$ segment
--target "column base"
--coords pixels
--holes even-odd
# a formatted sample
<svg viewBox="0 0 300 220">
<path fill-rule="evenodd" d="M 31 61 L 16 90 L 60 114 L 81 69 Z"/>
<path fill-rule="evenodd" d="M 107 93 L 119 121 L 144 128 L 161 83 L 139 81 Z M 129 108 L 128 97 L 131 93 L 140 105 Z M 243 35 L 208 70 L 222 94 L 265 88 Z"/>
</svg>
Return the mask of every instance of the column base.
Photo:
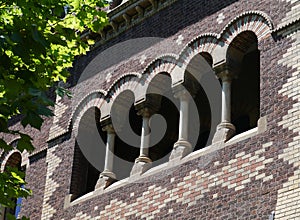
<svg viewBox="0 0 300 220">
<path fill-rule="evenodd" d="M 212 143 L 222 142 L 226 142 L 227 141 L 232 137 L 234 136 L 236 130 L 234 125 L 230 123 L 226 122 L 222 122 L 224 123 L 220 123 L 217 127 L 217 129 L 212 141 Z"/>
<path fill-rule="evenodd" d="M 99 176 L 99 178 L 96 184 L 95 189 L 95 190 L 97 189 L 101 189 L 103 190 L 116 181 L 116 176 L 113 172 L 107 171 L 103 171 Z"/>
<path fill-rule="evenodd" d="M 182 140 L 178 140 L 174 145 L 173 149 L 170 156 L 169 160 L 181 159 L 192 152 L 193 151 L 192 146 L 188 141 Z"/>
<path fill-rule="evenodd" d="M 135 164 L 134 164 L 130 174 L 130 176 L 142 175 L 144 173 L 152 167 L 152 160 L 148 157 L 144 156 L 140 156 L 135 160 Z"/>
</svg>

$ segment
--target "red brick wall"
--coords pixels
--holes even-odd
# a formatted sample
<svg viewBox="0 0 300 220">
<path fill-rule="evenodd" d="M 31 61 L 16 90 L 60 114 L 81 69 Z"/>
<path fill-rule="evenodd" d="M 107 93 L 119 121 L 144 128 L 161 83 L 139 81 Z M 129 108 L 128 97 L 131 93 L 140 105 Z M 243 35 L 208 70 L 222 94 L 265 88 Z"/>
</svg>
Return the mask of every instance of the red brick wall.
<svg viewBox="0 0 300 220">
<path fill-rule="evenodd" d="M 297 72 L 299 67 L 295 65 L 289 65 L 287 61 L 281 61 L 289 51 L 297 55 L 297 50 L 291 50 L 296 44 L 296 38 L 291 35 L 280 39 L 268 38 L 259 42 L 261 67 L 260 73 L 261 77 L 261 116 L 267 116 L 267 130 L 242 141 L 204 155 L 174 167 L 146 177 L 140 181 L 126 184 L 64 209 L 65 198 L 70 192 L 71 173 L 73 161 L 73 156 L 75 141 L 73 135 L 52 145 L 47 154 L 36 160 L 32 161 L 26 175 L 29 186 L 35 195 L 27 199 L 21 213 L 27 215 L 34 219 L 116 219 L 120 218 L 133 219 L 200 219 L 268 219 L 272 211 L 276 211 L 279 217 L 283 217 L 286 212 L 290 217 L 298 209 L 287 210 L 277 202 L 281 201 L 279 195 L 287 196 L 284 192 L 289 191 L 297 195 L 297 181 L 292 188 L 287 185 L 299 170 L 299 166 L 285 153 L 290 151 L 290 144 L 299 138 L 299 133 L 295 130 L 297 118 L 289 117 L 290 111 L 298 112 L 299 108 L 294 104 L 299 103 L 299 99 L 282 89 Z M 73 75 L 69 82 L 73 85 L 89 62 L 98 54 L 105 49 L 119 42 L 134 38 L 155 36 L 176 40 L 180 34 L 184 36 L 182 47 L 177 52 L 188 42 L 193 38 L 203 33 L 212 32 L 219 33 L 229 21 L 243 12 L 253 10 L 260 10 L 269 15 L 276 28 L 292 7 L 290 1 L 218 1 L 180 0 L 102 46 L 96 48 L 86 56 L 78 58 L 72 70 Z M 118 72 L 112 77 L 131 71 L 141 71 L 145 66 L 132 62 L 118 64 Z M 67 126 L 68 116 L 71 111 L 66 111 L 60 122 L 62 127 Z M 218 15 L 222 12 L 225 17 L 221 25 L 216 22 Z M 45 184 L 52 189 L 48 197 L 45 193 Z M 92 89 L 100 85 L 91 85 L 83 89 L 78 85 L 79 89 L 85 90 Z M 104 82 L 101 86 L 104 90 L 108 85 Z M 160 52 L 169 48 L 160 48 Z M 157 51 L 154 47 L 149 52 Z M 295 158 L 300 156 L 294 152 Z M 286 191 L 279 191 L 287 187 Z M 299 177 L 293 178 L 299 181 Z M 292 207 L 297 207 L 292 205 L 286 205 Z"/>
</svg>

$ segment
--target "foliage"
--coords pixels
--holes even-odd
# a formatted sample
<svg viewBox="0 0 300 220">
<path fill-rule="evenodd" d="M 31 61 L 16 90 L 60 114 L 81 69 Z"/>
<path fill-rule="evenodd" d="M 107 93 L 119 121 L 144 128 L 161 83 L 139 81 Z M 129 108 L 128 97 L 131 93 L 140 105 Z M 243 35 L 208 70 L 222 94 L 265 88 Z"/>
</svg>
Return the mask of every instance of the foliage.
<svg viewBox="0 0 300 220">
<path fill-rule="evenodd" d="M 93 42 L 92 40 L 83 41 L 79 38 L 83 32 L 89 30 L 97 32 L 104 27 L 107 23 L 106 13 L 100 9 L 106 6 L 105 0 L 24 0 L 6 1 L 0 0 L 0 133 L 5 134 L 15 135 L 19 136 L 18 144 L 16 148 L 21 151 L 25 150 L 30 151 L 34 149 L 31 142 L 31 137 L 16 130 L 11 130 L 8 125 L 8 122 L 12 117 L 21 116 L 21 124 L 25 127 L 28 125 L 37 129 L 40 129 L 43 122 L 43 118 L 54 114 L 49 107 L 55 105 L 47 96 L 47 91 L 55 85 L 59 81 L 66 82 L 69 73 L 66 69 L 71 67 L 75 57 L 86 53 Z M 1 173 L 0 192 L 0 203 L 9 207 L 8 200 L 9 197 L 15 198 L 19 196 L 26 196 L 30 194 L 29 191 L 18 190 L 12 186 L 19 186 L 20 182 L 16 180 L 23 176 L 17 172 Z M 6 151 L 11 150 L 13 147 L 8 144 L 2 139 L 0 139 L 0 147 Z M 57 93 L 62 96 L 67 90 L 57 87 Z"/>
<path fill-rule="evenodd" d="M 7 167 L 6 171 L 2 173 L 1 172 L 0 185 L 0 192 L 1 190 L 0 197 L 1 205 L 5 207 L 14 208 L 15 204 L 15 199 L 21 197 L 25 198 L 30 195 L 31 195 L 31 190 L 27 189 L 23 187 L 26 183 L 23 179 L 24 179 L 24 173 L 20 171 L 16 168 L 15 167 L 13 168 Z M 8 219 L 14 219 L 14 216 L 10 215 Z"/>
</svg>

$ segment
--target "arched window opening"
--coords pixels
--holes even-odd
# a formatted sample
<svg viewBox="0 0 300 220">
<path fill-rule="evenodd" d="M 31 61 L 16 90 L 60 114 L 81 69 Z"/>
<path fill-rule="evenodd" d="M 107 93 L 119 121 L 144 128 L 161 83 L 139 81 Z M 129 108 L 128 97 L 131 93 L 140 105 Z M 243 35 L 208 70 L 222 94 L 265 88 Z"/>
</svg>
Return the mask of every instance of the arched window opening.
<svg viewBox="0 0 300 220">
<path fill-rule="evenodd" d="M 210 104 L 206 93 L 209 87 L 212 87 L 210 79 L 211 78 L 215 80 L 214 72 L 212 68 L 213 61 L 212 56 L 206 52 L 202 52 L 194 56 L 187 66 L 184 76 L 184 86 L 188 91 L 193 98 L 193 100 L 190 100 L 189 115 L 189 140 L 193 147 L 194 145 L 194 151 L 201 149 L 210 144 L 211 140 L 209 138 L 211 131 L 211 126 L 212 120 Z M 193 105 L 196 105 L 196 109 L 193 109 Z M 218 87 L 217 80 L 216 82 Z"/>
<path fill-rule="evenodd" d="M 118 180 L 123 179 L 129 177 L 131 170 L 136 158 L 139 156 L 139 151 L 141 131 L 142 121 L 142 117 L 138 115 L 135 109 L 134 104 L 134 95 L 131 91 L 127 90 L 118 95 L 118 96 L 114 102 L 111 113 L 112 123 L 116 133 L 114 155 L 114 172 Z"/>
<path fill-rule="evenodd" d="M 169 156 L 168 156 L 171 152 L 173 148 L 174 143 L 178 140 L 178 122 L 179 114 L 177 108 L 174 104 L 168 97 L 172 97 L 172 90 L 165 92 L 161 98 L 161 104 L 159 110 L 155 113 L 164 118 L 166 125 L 166 129 L 164 135 L 160 139 L 158 143 L 155 139 L 161 135 L 157 134 L 156 127 L 160 126 L 163 122 L 158 118 L 156 122 L 154 117 L 151 123 L 151 145 L 149 153 L 150 158 L 153 162 L 153 166 L 155 166 L 166 162 L 169 160 Z"/>
<path fill-rule="evenodd" d="M 228 52 L 229 60 L 232 61 L 236 78 L 232 80 L 232 109 L 231 114 L 232 118 L 232 122 L 235 126 L 236 130 L 236 134 L 241 133 L 257 126 L 257 121 L 260 115 L 260 53 L 258 49 L 257 37 L 253 32 L 247 31 L 237 36 L 230 45 Z"/>
<path fill-rule="evenodd" d="M 213 59 L 211 55 L 207 52 L 201 52 L 200 54 L 205 60 L 210 67 L 212 67 L 213 63 Z"/>
<path fill-rule="evenodd" d="M 195 146 L 193 150 L 195 151 L 201 149 L 205 147 L 209 144 L 208 140 L 211 128 L 211 111 L 209 101 L 206 93 L 203 88 L 200 84 L 192 74 L 186 71 L 185 75 L 185 79 L 189 81 L 194 86 L 187 87 L 188 91 L 193 95 L 193 101 L 196 105 L 196 111 L 190 108 L 189 121 L 189 129 L 190 139 L 191 143 Z M 199 121 L 196 120 L 196 117 L 198 117 Z"/>
<path fill-rule="evenodd" d="M 78 137 L 77 135 L 74 151 L 73 163 L 71 181 L 70 194 L 72 194 L 71 201 L 81 196 L 94 190 L 96 184 L 99 177 L 100 171 L 102 171 L 104 166 L 105 157 L 105 153 L 106 133 L 101 129 L 100 122 L 100 113 L 99 109 L 95 108 L 89 108 L 85 113 L 81 119 L 78 130 Z"/>
<path fill-rule="evenodd" d="M 171 86 L 171 80 L 170 76 L 166 73 L 162 73 L 155 76 L 151 81 L 148 87 L 147 91 L 148 95 L 147 99 L 151 100 L 155 100 L 156 105 L 157 109 L 151 119 L 150 124 L 151 130 L 150 143 L 149 156 L 154 166 L 167 162 L 170 154 L 173 149 L 174 144 L 178 139 L 179 114 L 178 109 L 179 102 L 174 96 Z"/>
<path fill-rule="evenodd" d="M 19 152 L 15 152 L 11 154 L 5 164 L 4 168 L 4 172 L 6 172 L 8 168 L 17 168 L 18 171 L 21 171 L 25 172 L 25 167 L 21 167 L 22 157 L 20 153 Z M 14 218 L 18 218 L 18 216 L 21 210 L 22 198 L 19 198 L 12 201 L 15 205 L 15 207 L 13 208 L 3 208 L 1 211 L 1 219 L 5 220 L 9 219 L 8 215 L 12 215 L 16 217 Z M 14 145 L 16 146 L 17 142 L 16 142 L 11 145 L 15 146 Z"/>
</svg>

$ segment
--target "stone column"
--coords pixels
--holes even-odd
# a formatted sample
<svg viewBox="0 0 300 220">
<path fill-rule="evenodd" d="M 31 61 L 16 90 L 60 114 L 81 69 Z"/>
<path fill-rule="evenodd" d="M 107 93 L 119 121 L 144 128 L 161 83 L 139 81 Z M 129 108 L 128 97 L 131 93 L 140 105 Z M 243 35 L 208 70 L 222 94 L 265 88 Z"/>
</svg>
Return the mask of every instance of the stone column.
<svg viewBox="0 0 300 220">
<path fill-rule="evenodd" d="M 140 154 L 138 158 L 137 157 L 136 162 L 144 162 L 148 163 L 152 162 L 150 158 L 149 157 L 150 138 L 150 128 L 149 124 L 150 114 L 150 110 L 147 108 L 143 108 L 145 109 L 142 109 L 137 113 L 143 117 L 142 130 L 141 137 Z"/>
<path fill-rule="evenodd" d="M 222 107 L 221 118 L 221 122 L 217 127 L 217 128 L 216 132 L 212 141 L 213 143 L 220 142 L 225 142 L 231 138 L 235 133 L 235 127 L 231 122 L 231 83 L 233 78 L 233 74 L 232 73 L 229 69 L 228 67 L 224 67 L 220 69 L 216 68 L 217 74 L 217 76 L 221 79 L 222 83 Z"/>
<path fill-rule="evenodd" d="M 116 180 L 116 176 L 113 172 L 113 164 L 114 152 L 115 132 L 112 125 L 110 124 L 103 127 L 103 130 L 107 132 L 106 152 L 105 159 L 104 171 L 100 174 L 99 178 L 95 187 L 95 189 L 99 189 L 100 188 L 104 189 L 107 187 Z"/>
<path fill-rule="evenodd" d="M 142 128 L 141 139 L 140 150 L 140 154 L 138 158 L 136 159 L 130 175 L 140 175 L 150 168 L 152 164 L 151 165 L 152 161 L 149 157 L 150 139 L 150 130 L 149 121 L 151 114 L 151 110 L 147 107 L 143 107 L 138 111 L 138 115 L 140 115 L 143 117 Z"/>
<path fill-rule="evenodd" d="M 188 123 L 189 123 L 189 100 L 191 96 L 188 91 L 183 89 L 179 91 L 175 92 L 175 98 L 178 98 L 180 101 L 180 108 L 179 129 L 179 136 L 178 140 L 174 145 L 174 147 L 170 157 L 170 160 L 177 159 L 175 158 L 180 159 L 192 152 L 192 146 L 188 140 L 189 127 Z"/>
</svg>

